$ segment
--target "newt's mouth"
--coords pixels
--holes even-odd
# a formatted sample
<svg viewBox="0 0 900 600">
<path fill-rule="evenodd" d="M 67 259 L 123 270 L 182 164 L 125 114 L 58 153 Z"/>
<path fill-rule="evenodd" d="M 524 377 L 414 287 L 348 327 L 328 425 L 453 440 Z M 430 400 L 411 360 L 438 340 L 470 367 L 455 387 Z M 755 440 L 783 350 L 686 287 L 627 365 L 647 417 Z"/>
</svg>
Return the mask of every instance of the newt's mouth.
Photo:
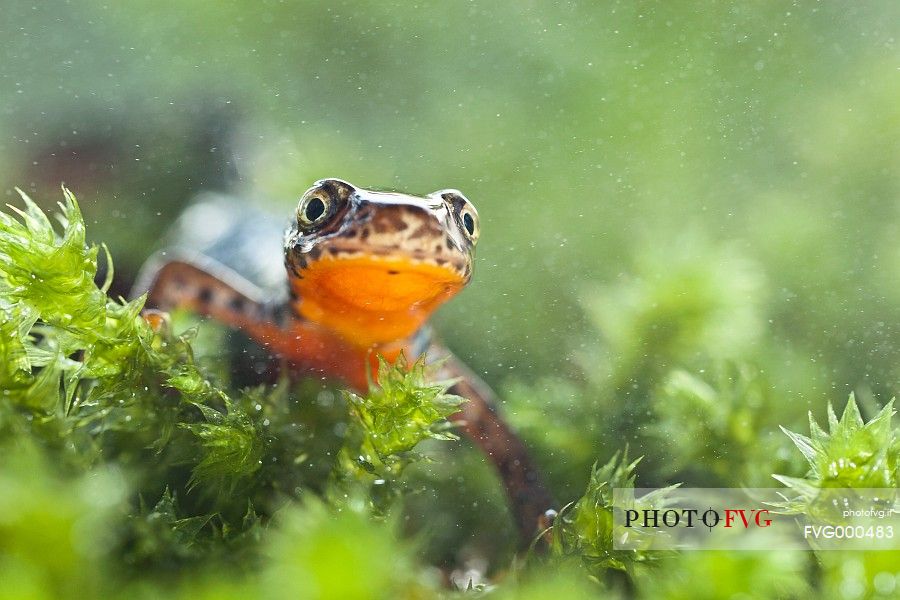
<svg viewBox="0 0 900 600">
<path fill-rule="evenodd" d="M 327 256 L 308 264 L 302 272 L 302 277 L 293 279 L 291 285 L 299 300 L 298 311 L 303 317 L 332 329 L 356 344 L 369 346 L 401 340 L 413 334 L 429 317 L 437 307 L 457 293 L 467 282 L 455 268 L 426 260 L 372 256 L 338 257 Z"/>
</svg>

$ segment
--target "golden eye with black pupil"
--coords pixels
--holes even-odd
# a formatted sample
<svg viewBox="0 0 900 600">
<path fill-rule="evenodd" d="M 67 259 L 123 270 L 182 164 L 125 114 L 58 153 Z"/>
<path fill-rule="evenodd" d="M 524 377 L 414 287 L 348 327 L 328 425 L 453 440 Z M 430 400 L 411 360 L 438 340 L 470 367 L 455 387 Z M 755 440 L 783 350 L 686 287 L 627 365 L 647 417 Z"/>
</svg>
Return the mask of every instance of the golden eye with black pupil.
<svg viewBox="0 0 900 600">
<path fill-rule="evenodd" d="M 476 243 L 480 233 L 479 221 L 477 212 L 472 204 L 458 190 L 452 189 L 447 189 L 432 193 L 429 197 L 434 197 L 438 196 L 444 201 L 445 205 L 466 237 L 473 245 Z"/>
<path fill-rule="evenodd" d="M 479 232 L 478 218 L 473 209 L 468 206 L 464 206 L 460 211 L 460 219 L 466 234 L 473 243 L 478 240 Z"/>
<path fill-rule="evenodd" d="M 305 229 L 310 229 L 322 224 L 328 216 L 331 203 L 330 198 L 323 194 L 311 194 L 301 200 L 297 210 L 298 221 L 301 227 Z"/>
</svg>

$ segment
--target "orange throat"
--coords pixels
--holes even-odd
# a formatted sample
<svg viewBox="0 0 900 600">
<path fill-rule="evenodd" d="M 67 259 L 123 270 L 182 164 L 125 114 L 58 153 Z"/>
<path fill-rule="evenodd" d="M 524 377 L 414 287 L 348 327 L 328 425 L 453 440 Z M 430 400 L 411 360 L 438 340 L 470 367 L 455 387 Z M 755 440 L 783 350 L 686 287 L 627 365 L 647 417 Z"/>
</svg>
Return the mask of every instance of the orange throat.
<svg viewBox="0 0 900 600">
<path fill-rule="evenodd" d="M 297 297 L 295 310 L 302 317 L 330 329 L 355 346 L 372 347 L 405 340 L 421 327 L 437 307 L 457 293 L 465 284 L 464 279 L 454 270 L 430 262 L 363 256 L 350 258 L 327 257 L 311 263 L 304 270 L 301 278 L 292 278 L 291 285 Z"/>
</svg>

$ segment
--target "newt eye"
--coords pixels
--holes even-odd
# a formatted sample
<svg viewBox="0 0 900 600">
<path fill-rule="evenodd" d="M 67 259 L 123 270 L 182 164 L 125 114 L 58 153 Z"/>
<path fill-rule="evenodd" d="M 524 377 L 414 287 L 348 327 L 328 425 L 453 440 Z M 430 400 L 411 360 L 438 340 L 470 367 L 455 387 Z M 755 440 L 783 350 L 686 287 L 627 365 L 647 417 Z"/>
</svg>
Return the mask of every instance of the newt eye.
<svg viewBox="0 0 900 600">
<path fill-rule="evenodd" d="M 323 193 L 317 191 L 309 194 L 301 200 L 297 210 L 298 223 L 305 229 L 314 228 L 324 222 L 328 216 L 331 203 L 331 199 Z"/>
<path fill-rule="evenodd" d="M 477 241 L 480 233 L 479 218 L 474 206 L 462 193 L 454 189 L 448 189 L 435 192 L 431 196 L 440 196 L 446 204 L 469 240 L 474 245 Z"/>
<path fill-rule="evenodd" d="M 465 206 L 460 211 L 460 218 L 465 231 L 470 240 L 474 243 L 478 238 L 480 232 L 479 229 L 478 217 L 473 208 L 469 206 Z"/>
</svg>

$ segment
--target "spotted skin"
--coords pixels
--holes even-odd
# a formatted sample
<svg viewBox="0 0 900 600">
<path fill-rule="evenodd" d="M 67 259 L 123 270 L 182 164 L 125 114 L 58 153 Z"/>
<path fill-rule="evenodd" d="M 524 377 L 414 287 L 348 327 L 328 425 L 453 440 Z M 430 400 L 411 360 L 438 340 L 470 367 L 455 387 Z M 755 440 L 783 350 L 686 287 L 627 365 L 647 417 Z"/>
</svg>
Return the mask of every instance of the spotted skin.
<svg viewBox="0 0 900 600">
<path fill-rule="evenodd" d="M 440 379 L 459 379 L 450 391 L 468 399 L 458 414 L 451 417 L 494 465 L 503 482 L 523 545 L 529 544 L 546 524 L 554 502 L 524 444 L 497 413 L 492 390 L 446 348 L 430 338 L 427 320 L 437 307 L 460 291 L 471 279 L 475 245 L 478 239 L 477 214 L 471 204 L 458 190 L 443 190 L 424 197 L 366 190 L 334 178 L 317 182 L 300 199 L 296 218 L 284 236 L 284 258 L 290 295 L 284 307 L 268 304 L 262 291 L 235 272 L 200 254 L 187 254 L 149 266 L 137 290 L 148 289 L 147 307 L 164 310 L 187 308 L 242 330 L 301 373 L 318 373 L 365 392 L 379 354 L 392 361 L 402 353 L 413 359 L 425 351 L 430 361 L 440 361 Z"/>
</svg>

